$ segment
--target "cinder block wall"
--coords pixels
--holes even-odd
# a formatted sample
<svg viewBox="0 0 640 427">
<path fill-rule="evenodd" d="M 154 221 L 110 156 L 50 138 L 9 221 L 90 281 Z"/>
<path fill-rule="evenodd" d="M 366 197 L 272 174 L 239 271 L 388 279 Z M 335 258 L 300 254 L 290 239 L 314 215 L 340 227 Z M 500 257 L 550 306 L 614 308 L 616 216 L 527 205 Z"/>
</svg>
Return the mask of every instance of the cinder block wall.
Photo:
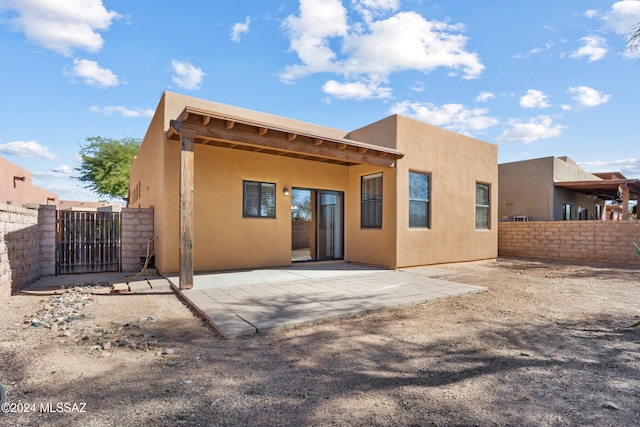
<svg viewBox="0 0 640 427">
<path fill-rule="evenodd" d="M 12 290 L 18 289 L 25 284 L 35 280 L 41 276 L 39 259 L 40 251 L 38 216 L 38 210 L 21 208 L 8 205 L 0 204 L 0 299 L 5 298 L 11 295 Z"/>
<path fill-rule="evenodd" d="M 39 258 L 40 262 L 40 276 L 50 276 L 55 275 L 56 233 L 56 207 L 49 205 L 40 205 L 38 212 L 39 238 L 40 244 Z"/>
<path fill-rule="evenodd" d="M 0 204 L 0 300 L 9 297 L 12 292 L 32 283 L 41 277 L 55 275 L 56 237 L 56 206 L 40 205 L 38 209 L 28 209 Z M 141 267 L 139 255 L 146 255 L 147 243 L 154 235 L 153 209 L 140 209 L 124 208 L 121 215 L 121 271 L 139 271 Z"/>
<path fill-rule="evenodd" d="M 292 221 L 292 249 L 302 249 L 310 247 L 310 243 L 312 222 L 308 221 Z"/>
<path fill-rule="evenodd" d="M 632 242 L 640 243 L 640 221 L 634 220 L 627 221 L 546 221 L 524 222 L 500 222 L 498 230 L 498 256 L 511 256 L 535 258 L 547 258 L 567 260 L 590 261 L 633 264 L 638 262 Z"/>
<path fill-rule="evenodd" d="M 140 271 L 142 267 L 140 263 L 140 255 L 146 255 L 148 242 L 154 235 L 154 212 L 152 208 L 123 208 L 121 214 L 121 267 L 122 271 L 127 272 Z M 150 246 L 151 252 L 154 246 Z"/>
</svg>

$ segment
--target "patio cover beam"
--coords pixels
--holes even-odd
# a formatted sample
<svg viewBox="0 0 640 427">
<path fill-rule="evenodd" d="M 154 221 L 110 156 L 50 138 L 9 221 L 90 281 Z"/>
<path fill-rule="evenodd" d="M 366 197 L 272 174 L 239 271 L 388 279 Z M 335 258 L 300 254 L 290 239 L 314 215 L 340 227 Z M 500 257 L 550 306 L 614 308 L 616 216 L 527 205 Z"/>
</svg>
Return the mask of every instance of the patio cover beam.
<svg viewBox="0 0 640 427">
<path fill-rule="evenodd" d="M 231 127 L 221 125 L 220 120 L 229 121 L 229 117 L 217 118 L 218 126 L 213 119 L 205 126 L 202 120 L 195 119 L 195 112 L 187 115 L 183 113 L 178 120 L 171 120 L 170 128 L 167 132 L 167 139 L 176 139 L 183 129 L 192 129 L 196 134 L 194 142 L 207 145 L 208 141 L 216 141 L 235 144 L 256 150 L 268 149 L 294 155 L 305 155 L 311 160 L 325 161 L 331 159 L 353 164 L 367 164 L 385 167 L 395 167 L 398 159 L 404 157 L 404 153 L 387 148 L 345 139 L 330 138 L 309 134 L 291 129 L 272 127 L 264 123 L 243 122 L 239 119 L 235 119 L 234 123 L 244 125 Z"/>
</svg>

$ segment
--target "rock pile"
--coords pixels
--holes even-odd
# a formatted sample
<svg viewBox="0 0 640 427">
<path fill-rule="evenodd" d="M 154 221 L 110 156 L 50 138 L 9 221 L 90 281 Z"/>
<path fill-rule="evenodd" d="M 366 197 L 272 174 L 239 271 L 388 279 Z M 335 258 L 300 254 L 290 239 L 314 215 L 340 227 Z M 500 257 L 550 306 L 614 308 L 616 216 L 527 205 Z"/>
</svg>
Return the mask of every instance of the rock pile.
<svg viewBox="0 0 640 427">
<path fill-rule="evenodd" d="M 84 309 L 93 303 L 93 296 L 88 292 L 87 287 L 76 287 L 65 291 L 61 294 L 51 296 L 47 299 L 41 301 L 39 309 L 35 315 L 25 316 L 24 329 L 48 329 L 54 338 L 59 338 L 60 344 L 73 343 L 87 346 L 91 354 L 99 354 L 104 357 L 109 357 L 112 351 L 118 348 L 148 352 L 153 350 L 156 355 L 170 355 L 176 351 L 171 348 L 163 348 L 161 343 L 162 338 L 159 334 L 146 331 L 145 325 L 156 321 L 155 316 L 147 316 L 134 321 L 123 323 L 111 321 L 107 328 L 94 323 L 94 316 L 83 313 Z"/>
</svg>

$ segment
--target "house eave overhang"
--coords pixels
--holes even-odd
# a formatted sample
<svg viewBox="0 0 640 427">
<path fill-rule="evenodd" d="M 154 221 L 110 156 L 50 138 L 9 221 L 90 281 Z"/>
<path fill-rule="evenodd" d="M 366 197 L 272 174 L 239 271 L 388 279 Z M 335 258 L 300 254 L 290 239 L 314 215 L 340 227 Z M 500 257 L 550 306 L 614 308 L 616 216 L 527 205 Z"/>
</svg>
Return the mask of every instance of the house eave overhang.
<svg viewBox="0 0 640 427">
<path fill-rule="evenodd" d="M 603 200 L 614 200 L 619 199 L 620 194 L 625 188 L 629 190 L 630 199 L 637 199 L 640 194 L 640 180 L 634 179 L 604 179 L 602 180 L 576 181 L 555 182 L 555 187 L 563 188 L 599 198 Z"/>
<path fill-rule="evenodd" d="M 349 166 L 363 164 L 393 168 L 405 154 L 397 150 L 343 138 L 338 138 L 317 134 L 300 129 L 296 129 L 234 116 L 187 106 L 176 119 L 170 121 L 170 126 L 165 135 L 167 140 L 179 141 L 182 133 L 186 131 L 193 136 L 195 144 L 213 146 L 248 151 Z"/>
</svg>

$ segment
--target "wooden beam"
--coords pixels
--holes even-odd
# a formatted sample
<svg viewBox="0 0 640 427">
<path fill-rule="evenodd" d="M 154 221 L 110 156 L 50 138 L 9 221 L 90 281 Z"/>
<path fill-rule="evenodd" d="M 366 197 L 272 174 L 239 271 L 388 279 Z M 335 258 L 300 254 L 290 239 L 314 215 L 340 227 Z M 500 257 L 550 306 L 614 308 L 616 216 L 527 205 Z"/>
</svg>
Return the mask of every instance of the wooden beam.
<svg viewBox="0 0 640 427">
<path fill-rule="evenodd" d="M 338 142 L 337 147 L 339 150 L 343 150 L 346 149 L 347 145 L 346 143 L 339 143 Z"/>
<path fill-rule="evenodd" d="M 189 116 L 189 112 L 185 111 L 184 111 L 181 118 L 182 121 L 186 121 L 187 120 Z"/>
<path fill-rule="evenodd" d="M 231 129 L 235 126 L 235 122 L 230 120 L 227 120 L 226 123 L 226 129 L 230 130 Z"/>
<path fill-rule="evenodd" d="M 363 154 L 367 152 L 368 150 L 369 149 L 365 147 L 361 147 L 357 149 L 360 154 Z"/>
<path fill-rule="evenodd" d="M 199 140 L 204 139 L 212 139 L 238 145 L 254 147 L 264 147 L 276 151 L 283 151 L 305 155 L 315 159 L 319 157 L 343 161 L 347 163 L 368 164 L 385 167 L 395 167 L 396 159 L 404 155 L 390 155 L 370 147 L 366 154 L 358 153 L 356 148 L 351 149 L 348 145 L 343 151 L 324 144 L 318 145 L 311 145 L 302 138 L 290 141 L 284 138 L 269 134 L 262 136 L 258 135 L 255 131 L 229 130 L 219 127 L 207 127 L 194 123 L 188 123 L 172 121 L 171 126 L 179 132 L 187 128 L 194 130 Z"/>
<path fill-rule="evenodd" d="M 321 144 L 325 141 L 323 140 L 318 138 L 314 138 L 313 140 L 313 144 L 316 146 L 322 145 Z"/>
<path fill-rule="evenodd" d="M 267 128 L 259 127 L 258 130 L 258 134 L 260 135 L 264 135 L 266 134 L 268 130 Z"/>
<path fill-rule="evenodd" d="M 202 122 L 204 126 L 208 125 L 211 119 L 211 117 L 209 116 L 203 116 L 202 118 Z"/>
<path fill-rule="evenodd" d="M 287 140 L 292 141 L 296 139 L 297 135 L 298 134 L 292 133 L 288 133 L 287 136 Z"/>
<path fill-rule="evenodd" d="M 189 289 L 193 287 L 193 275 L 194 271 L 193 250 L 194 228 L 193 230 L 194 164 L 194 144 L 196 133 L 193 129 L 184 128 L 180 130 L 181 149 L 180 182 L 180 277 L 179 286 L 180 290 Z"/>
</svg>

